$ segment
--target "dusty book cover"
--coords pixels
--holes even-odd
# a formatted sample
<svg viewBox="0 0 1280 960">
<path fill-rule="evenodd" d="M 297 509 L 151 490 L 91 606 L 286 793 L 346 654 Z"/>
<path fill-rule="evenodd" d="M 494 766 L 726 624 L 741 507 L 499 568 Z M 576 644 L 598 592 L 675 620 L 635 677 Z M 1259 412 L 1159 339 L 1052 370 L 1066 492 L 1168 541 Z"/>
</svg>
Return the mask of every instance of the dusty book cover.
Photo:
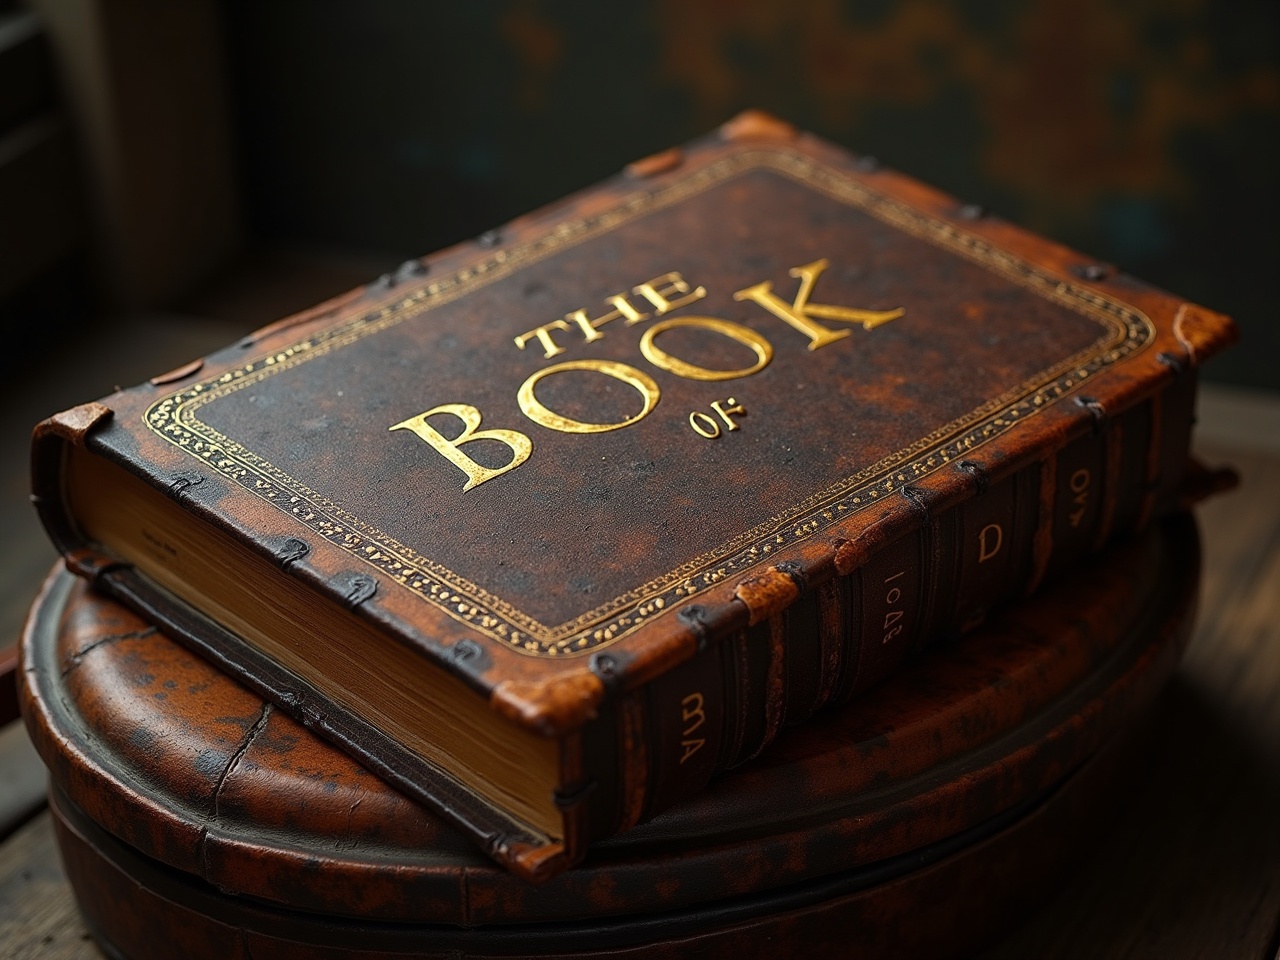
<svg viewBox="0 0 1280 960">
<path fill-rule="evenodd" d="M 38 507 L 70 566 L 149 614 L 478 839 L 497 858 L 527 876 L 544 876 L 581 857 L 588 843 L 655 813 L 761 747 L 783 726 L 860 687 L 940 629 L 955 629 L 1169 504 L 1185 461 L 1196 366 L 1233 337 L 1231 322 L 756 113 L 689 146 L 638 163 L 601 185 L 260 332 L 188 367 L 49 420 L 38 429 L 33 472 Z M 349 669 L 395 672 L 412 657 L 513 736 L 541 737 L 554 772 L 553 825 L 537 824 L 472 787 L 446 721 L 415 733 L 442 749 L 444 760 L 405 745 L 406 702 L 384 723 L 349 701 L 345 671 L 309 658 L 323 637 L 268 656 L 221 610 L 174 598 L 209 575 L 210 560 L 152 521 L 104 550 L 93 491 L 68 480 L 83 453 L 122 467 L 170 508 L 205 524 L 243 566 L 244 619 L 268 623 L 276 575 L 345 611 L 387 651 Z"/>
</svg>

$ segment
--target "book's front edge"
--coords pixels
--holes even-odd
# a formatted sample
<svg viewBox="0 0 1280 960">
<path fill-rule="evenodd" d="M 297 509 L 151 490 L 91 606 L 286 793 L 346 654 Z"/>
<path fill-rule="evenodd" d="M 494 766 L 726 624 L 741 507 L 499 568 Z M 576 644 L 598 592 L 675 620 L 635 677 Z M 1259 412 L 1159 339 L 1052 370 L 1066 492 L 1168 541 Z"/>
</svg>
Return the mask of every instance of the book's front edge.
<svg viewBox="0 0 1280 960">
<path fill-rule="evenodd" d="M 356 758 L 392 786 L 433 811 L 507 869 L 528 881 L 543 882 L 567 868 L 584 854 L 583 819 L 588 813 L 585 804 L 564 806 L 565 841 L 555 840 L 502 813 L 452 776 L 376 729 L 202 614 L 156 585 L 132 566 L 98 549 L 84 538 L 68 508 L 63 485 L 67 446 L 84 444 L 89 434 L 111 422 L 114 412 L 102 403 L 87 403 L 38 423 L 33 435 L 31 461 L 32 502 L 50 538 L 62 554 L 67 568 L 147 619 L 270 702 L 280 705 L 298 722 Z"/>
<path fill-rule="evenodd" d="M 89 433 L 106 425 L 114 416 L 112 409 L 99 402 L 91 402 L 61 412 L 37 424 L 33 432 L 30 464 L 31 474 L 31 502 L 54 545 L 64 557 L 69 569 L 92 580 L 105 561 L 95 559 L 96 553 L 89 549 L 68 510 L 62 485 L 65 452 L 68 444 L 82 444 Z"/>
<path fill-rule="evenodd" d="M 143 614 L 164 633 L 180 641 L 268 701 L 280 705 L 302 725 L 354 757 L 396 789 L 429 808 L 478 845 L 489 856 L 527 881 L 547 880 L 571 865 L 566 844 L 542 835 L 497 810 L 460 781 L 391 738 L 264 655 L 215 622 L 176 599 L 128 565 L 114 565 L 95 578 L 94 585 L 127 606 Z"/>
</svg>

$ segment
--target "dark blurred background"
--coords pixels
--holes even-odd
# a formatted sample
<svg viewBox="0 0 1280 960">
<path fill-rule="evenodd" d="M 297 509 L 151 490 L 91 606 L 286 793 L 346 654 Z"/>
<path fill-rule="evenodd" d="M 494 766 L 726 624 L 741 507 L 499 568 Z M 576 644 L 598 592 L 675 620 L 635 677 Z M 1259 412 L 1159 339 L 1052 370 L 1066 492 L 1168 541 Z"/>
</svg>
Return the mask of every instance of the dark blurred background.
<svg viewBox="0 0 1280 960">
<path fill-rule="evenodd" d="M 465 2 L 297 0 L 0 0 L 0 32 L 22 20 L 26 42 L 0 41 L 0 318 L 19 326 L 40 315 L 58 323 L 141 310 L 218 314 L 221 285 L 271 287 L 260 310 L 301 308 L 273 287 L 270 273 L 305 274 L 298 297 L 329 294 L 317 276 L 330 267 L 341 285 L 483 230 L 618 170 L 626 162 L 704 132 L 744 107 L 758 106 L 1123 269 L 1239 318 L 1248 344 L 1212 364 L 1209 379 L 1276 389 L 1280 338 L 1269 291 L 1280 257 L 1277 184 L 1280 165 L 1280 5 L 1266 0 L 610 0 L 469 0 Z"/>
<path fill-rule="evenodd" d="M 514 0 L 444 4 L 394 0 L 362 3 L 269 0 L 223 7 L 235 131 L 248 224 L 255 235 L 285 242 L 316 242 L 410 256 L 468 236 L 615 171 L 629 160 L 700 134 L 744 107 L 760 107 L 1174 291 L 1241 318 L 1250 347 L 1224 356 L 1210 375 L 1256 386 L 1280 386 L 1274 363 L 1280 349 L 1270 278 L 1280 264 L 1280 69 L 1280 4 L 1263 0 L 786 0 L 657 0 L 645 3 L 584 0 Z"/>
</svg>

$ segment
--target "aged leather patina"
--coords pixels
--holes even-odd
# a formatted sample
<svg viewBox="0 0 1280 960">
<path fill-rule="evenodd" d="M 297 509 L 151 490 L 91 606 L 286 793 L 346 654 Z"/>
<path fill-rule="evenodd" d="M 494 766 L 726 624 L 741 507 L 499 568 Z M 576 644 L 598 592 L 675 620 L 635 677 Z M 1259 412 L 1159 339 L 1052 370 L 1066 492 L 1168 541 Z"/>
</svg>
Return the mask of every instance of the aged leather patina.
<svg viewBox="0 0 1280 960">
<path fill-rule="evenodd" d="M 1186 459 L 1196 366 L 1234 336 L 1229 320 L 1133 280 L 759 114 L 745 114 L 693 146 L 635 164 L 616 179 L 423 262 L 428 272 L 406 271 L 260 332 L 194 366 L 47 421 L 37 432 L 34 466 L 38 508 L 72 566 L 195 644 L 476 837 L 493 856 L 528 877 L 546 877 L 584 856 L 588 843 L 647 819 L 769 743 L 783 727 L 876 681 L 924 640 L 972 626 L 998 601 L 1027 591 L 1110 536 L 1172 506 Z M 68 443 L 115 461 L 243 544 L 466 684 L 505 720 L 558 741 L 561 836 L 547 837 L 458 787 L 384 733 L 200 618 L 83 538 L 65 512 L 59 472 Z"/>
</svg>

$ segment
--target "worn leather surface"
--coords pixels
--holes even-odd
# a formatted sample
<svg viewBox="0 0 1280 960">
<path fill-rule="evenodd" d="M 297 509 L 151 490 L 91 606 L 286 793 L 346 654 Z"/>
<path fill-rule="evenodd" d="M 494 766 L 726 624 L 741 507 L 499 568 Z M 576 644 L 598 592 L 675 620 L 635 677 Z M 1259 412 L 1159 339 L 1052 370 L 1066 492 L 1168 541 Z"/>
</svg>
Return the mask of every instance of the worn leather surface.
<svg viewBox="0 0 1280 960">
<path fill-rule="evenodd" d="M 476 240 L 244 339 L 195 365 L 45 424 L 37 433 L 35 483 L 38 505 L 60 547 L 88 574 L 113 566 L 86 546 L 62 511 L 58 474 L 63 443 L 80 443 L 116 461 L 332 597 L 469 683 L 504 716 L 552 735 L 570 735 L 626 694 L 796 597 L 791 580 L 814 590 L 920 526 L 922 515 L 953 505 L 1180 383 L 1234 335 L 1229 321 L 993 218 L 986 217 L 925 186 L 757 115 Z M 652 411 L 624 429 L 568 434 L 531 422 L 518 401 L 521 384 L 555 364 L 622 364 L 651 378 Z M 518 430 L 530 438 L 529 460 L 466 491 L 464 471 L 402 424 L 441 404 L 466 404 L 481 412 L 480 430 Z M 597 370 L 565 369 L 531 388 L 545 408 L 586 424 L 617 424 L 641 412 L 636 386 Z M 502 819 L 426 787 L 438 806 L 530 875 L 547 856 L 501 839 Z M 1151 502 L 1170 500 L 1185 460 L 1185 435 L 1152 437 Z M 366 757 L 376 753 L 340 712 L 317 700 L 303 719 Z M 164 600 L 117 568 L 118 594 L 184 623 Z M 652 360 L 654 346 L 705 372 L 759 370 L 730 380 L 694 379 Z M 280 700 L 305 700 L 283 671 L 253 666 L 260 687 Z M 807 267 L 812 305 L 877 312 L 864 326 L 798 306 Z M 712 440 L 693 432 L 693 413 L 717 420 L 711 403 L 742 407 Z M 489 470 L 505 465 L 512 452 L 495 439 L 462 447 Z M 587 803 L 565 814 L 570 860 L 585 847 Z M 778 313 L 788 305 L 822 328 L 849 334 L 824 345 Z M 430 422 L 454 439 L 462 420 L 443 412 Z M 674 270 L 687 281 L 688 294 L 656 279 Z M 734 323 L 736 342 L 697 318 Z M 648 280 L 676 309 L 636 291 Z M 658 322 L 675 325 L 640 349 Z M 529 332 L 554 322 L 547 345 Z M 638 321 L 608 299 L 622 293 Z M 697 630 L 680 613 L 697 602 Z M 615 306 L 624 316 L 591 325 Z"/>
<path fill-rule="evenodd" d="M 867 522 L 851 502 L 835 519 L 821 515 L 834 493 L 884 478 L 887 490 L 862 497 L 863 505 L 936 473 L 936 488 L 972 486 L 948 467 L 956 441 L 969 461 L 1002 476 L 1091 428 L 1095 413 L 1063 400 L 1086 389 L 1096 407 L 1115 413 L 1172 381 L 1160 352 L 1197 364 L 1231 337 L 1229 322 L 1209 312 L 1195 351 L 1178 339 L 1172 323 L 1182 301 L 1106 269 L 1079 277 L 1085 259 L 996 220 L 970 218 L 947 197 L 785 127 L 740 125 L 708 139 L 650 176 L 623 176 L 512 224 L 483 245 L 464 245 L 427 259 L 427 276 L 406 275 L 229 347 L 183 378 L 106 397 L 112 418 L 94 424 L 86 441 L 272 554 L 292 536 L 311 548 L 288 568 L 333 590 L 360 571 L 377 579 L 379 591 L 360 606 L 435 657 L 478 632 L 486 655 L 449 662 L 487 689 L 512 678 L 544 679 L 566 669 L 557 660 L 508 653 L 572 655 L 605 648 L 622 662 L 668 655 L 681 646 L 671 596 L 725 603 L 752 569 L 795 558 L 816 571 Z M 662 390 L 655 411 L 633 426 L 598 434 L 567 434 L 532 425 L 517 407 L 517 389 L 528 375 L 551 364 L 587 359 L 625 363 L 652 374 Z M 766 368 L 741 379 L 708 384 L 656 368 L 640 357 L 639 340 L 659 319 L 634 285 L 675 270 L 707 295 L 662 316 L 664 320 L 706 315 L 745 326 L 774 345 Z M 465 493 L 461 471 L 396 423 L 447 402 L 472 404 L 484 414 L 483 427 L 522 430 L 534 443 L 528 462 Z M 800 288 L 790 269 L 828 258 L 813 287 L 812 303 L 905 313 L 871 330 L 814 315 L 811 319 L 848 336 L 819 348 L 768 310 L 733 294 L 764 282 L 789 305 Z M 550 377 L 537 395 L 561 413 L 595 423 L 616 423 L 638 412 L 634 389 L 597 371 Z M 582 308 L 599 318 L 620 291 L 649 316 L 642 322 L 609 321 L 588 342 L 576 327 L 551 332 L 562 352 L 549 359 L 536 339 L 517 350 L 512 338 Z M 705 329 L 673 329 L 658 342 L 675 355 L 720 371 L 751 366 L 751 351 Z M 738 431 L 707 442 L 691 431 L 687 418 L 724 394 L 747 406 Z M 1032 399 L 1018 428 L 1006 422 L 1019 399 Z M 660 595 L 669 614 L 640 609 Z M 912 455 L 937 450 L 935 462 L 917 465 Z"/>
<path fill-rule="evenodd" d="M 1050 793 L 1138 715 L 1173 667 L 1189 629 L 1198 572 L 1198 546 L 1193 523 L 1185 514 L 1164 522 L 1044 595 L 1007 613 L 954 647 L 934 651 L 859 701 L 784 734 L 772 752 L 714 782 L 706 791 L 646 825 L 594 847 L 585 864 L 539 886 L 525 884 L 487 860 L 441 822 L 129 612 L 60 571 L 51 575 L 23 639 L 23 706 L 29 729 L 58 789 L 87 819 L 140 855 L 231 895 L 329 915 L 401 922 L 481 926 L 649 915 L 768 894 L 917 856 L 951 839 L 1003 823 Z"/>
<path fill-rule="evenodd" d="M 188 960 L 383 960 L 394 958 L 566 957 L 727 958 L 758 955 L 763 948 L 780 955 L 849 957 L 855 960 L 909 956 L 966 957 L 1028 912 L 1061 882 L 1062 875 L 1106 821 L 1108 789 L 1125 778 L 1116 772 L 1126 755 L 1109 747 L 1047 797 L 987 831 L 958 837 L 912 856 L 757 897 L 739 898 L 654 914 L 608 918 L 582 917 L 565 922 L 462 926 L 426 922 L 389 923 L 297 911 L 225 892 L 141 856 L 89 820 L 56 790 L 50 802 L 63 863 L 88 928 L 109 956 L 138 960 L 169 960 L 177 949 Z"/>
</svg>

